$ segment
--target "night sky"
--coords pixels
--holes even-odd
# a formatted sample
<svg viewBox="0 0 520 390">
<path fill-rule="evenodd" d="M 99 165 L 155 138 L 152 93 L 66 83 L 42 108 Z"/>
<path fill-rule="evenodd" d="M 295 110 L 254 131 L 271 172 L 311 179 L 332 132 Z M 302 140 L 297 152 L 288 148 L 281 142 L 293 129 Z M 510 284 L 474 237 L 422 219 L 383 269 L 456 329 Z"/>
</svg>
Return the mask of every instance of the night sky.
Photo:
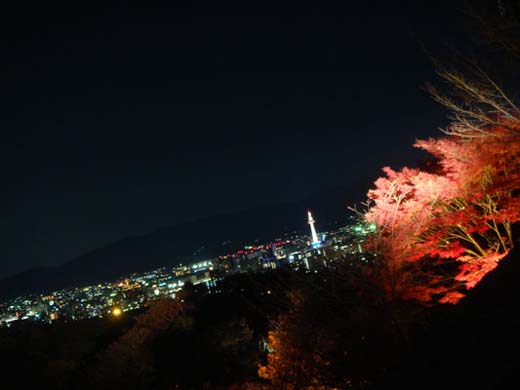
<svg viewBox="0 0 520 390">
<path fill-rule="evenodd" d="M 413 164 L 420 155 L 410 147 L 416 137 L 439 136 L 438 127 L 445 123 L 445 112 L 420 89 L 425 82 L 434 80 L 434 71 L 423 49 L 440 50 L 460 33 L 460 14 L 454 0 L 422 2 L 343 1 L 341 6 L 301 6 L 293 8 L 244 1 L 238 4 L 169 1 L 167 5 L 142 1 L 134 3 L 56 2 L 21 3 L 0 10 L 0 100 L 1 157 L 0 278 L 39 265 L 56 265 L 124 236 L 149 233 L 160 227 L 228 211 L 244 209 L 265 203 L 292 200 L 364 177 L 378 177 L 381 166 Z"/>
</svg>

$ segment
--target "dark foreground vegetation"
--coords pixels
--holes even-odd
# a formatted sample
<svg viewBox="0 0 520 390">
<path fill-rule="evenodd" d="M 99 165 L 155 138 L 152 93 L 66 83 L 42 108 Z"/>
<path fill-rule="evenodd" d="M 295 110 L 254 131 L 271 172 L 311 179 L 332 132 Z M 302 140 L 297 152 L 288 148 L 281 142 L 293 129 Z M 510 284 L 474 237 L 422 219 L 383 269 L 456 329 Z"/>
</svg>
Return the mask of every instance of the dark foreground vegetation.
<svg viewBox="0 0 520 390">
<path fill-rule="evenodd" d="M 440 307 L 425 331 L 420 333 L 414 343 L 414 347 L 397 368 L 381 384 L 380 388 L 417 388 L 428 389 L 449 388 L 508 389 L 517 381 L 517 371 L 520 364 L 520 356 L 517 352 L 520 346 L 520 308 L 518 304 L 520 297 L 517 280 L 520 273 L 520 248 L 516 248 L 500 264 L 497 269 L 490 273 L 457 305 Z"/>
<path fill-rule="evenodd" d="M 255 377 L 264 348 L 262 347 L 270 316 L 274 316 L 285 307 L 285 287 L 280 282 L 291 283 L 291 272 L 281 272 L 258 275 L 238 275 L 223 282 L 219 286 L 223 292 L 219 294 L 209 294 L 205 288 L 189 285 L 181 292 L 179 301 L 169 300 L 156 301 L 142 312 L 125 313 L 120 317 L 64 322 L 59 321 L 47 326 L 25 324 L 7 329 L 0 329 L 0 355 L 9 360 L 2 367 L 2 382 L 14 386 L 22 385 L 49 388 L 179 388 L 194 389 L 206 387 L 225 388 L 234 383 L 239 383 Z"/>
<path fill-rule="evenodd" d="M 520 346 L 517 279 L 520 263 L 519 250 L 513 250 L 508 257 L 457 305 L 439 305 L 428 309 L 412 301 L 388 302 L 377 286 L 366 278 L 367 266 L 354 265 L 346 261 L 318 274 L 306 275 L 284 270 L 258 275 L 238 275 L 221 284 L 222 294 L 209 294 L 203 289 L 190 286 L 183 292 L 184 303 L 170 300 L 157 301 L 141 313 L 128 313 L 118 318 L 96 319 L 42 326 L 28 325 L 3 329 L 0 333 L 0 353 L 3 358 L 2 383 L 9 386 L 66 389 L 106 388 L 145 389 L 244 389 L 453 388 L 501 388 L 513 377 L 520 358 L 516 352 Z"/>
</svg>

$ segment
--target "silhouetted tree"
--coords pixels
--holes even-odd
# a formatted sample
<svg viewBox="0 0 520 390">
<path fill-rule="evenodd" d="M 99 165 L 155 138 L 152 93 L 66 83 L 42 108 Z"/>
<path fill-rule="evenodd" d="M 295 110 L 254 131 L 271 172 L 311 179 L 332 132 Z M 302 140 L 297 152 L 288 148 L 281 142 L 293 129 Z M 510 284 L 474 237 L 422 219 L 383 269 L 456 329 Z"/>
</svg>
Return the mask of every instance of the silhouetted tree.
<svg viewBox="0 0 520 390">
<path fill-rule="evenodd" d="M 97 388 L 123 388 L 134 389 L 147 388 L 153 384 L 155 372 L 152 359 L 151 348 L 155 339 L 174 324 L 182 311 L 182 305 L 176 301 L 166 299 L 153 301 L 147 311 L 137 316 L 132 327 L 104 351 L 99 354 L 91 367 L 86 368 L 84 380 L 88 387 L 93 385 Z"/>
<path fill-rule="evenodd" d="M 452 50 L 447 61 L 435 60 L 435 67 L 441 83 L 436 85 L 428 84 L 426 88 L 434 99 L 449 110 L 451 123 L 444 131 L 447 134 L 469 139 L 496 136 L 494 129 L 499 126 L 512 135 L 520 136 L 520 109 L 510 88 L 503 84 L 506 79 L 517 80 L 517 68 L 520 57 L 520 6 L 517 0 L 484 0 L 467 3 L 466 12 L 474 26 L 472 34 L 481 38 L 475 51 L 479 54 L 468 54 L 461 50 Z M 490 62 L 487 57 L 493 57 Z"/>
</svg>

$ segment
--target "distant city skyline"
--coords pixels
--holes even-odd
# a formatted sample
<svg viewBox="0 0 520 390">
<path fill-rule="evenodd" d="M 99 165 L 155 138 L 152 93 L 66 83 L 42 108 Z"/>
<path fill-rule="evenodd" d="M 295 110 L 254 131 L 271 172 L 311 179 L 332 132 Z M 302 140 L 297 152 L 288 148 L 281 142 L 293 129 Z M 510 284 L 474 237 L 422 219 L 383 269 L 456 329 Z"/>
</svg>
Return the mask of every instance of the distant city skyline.
<svg viewBox="0 0 520 390">
<path fill-rule="evenodd" d="M 334 261 L 343 262 L 343 258 L 330 259 L 326 262 L 324 248 L 331 248 L 361 262 L 366 260 L 360 248 L 359 241 L 366 233 L 358 225 L 349 225 L 327 232 L 328 239 L 320 241 L 317 236 L 312 215 L 307 211 L 312 234 L 295 235 L 288 239 L 279 239 L 266 243 L 249 245 L 232 253 L 223 253 L 215 258 L 198 261 L 188 259 L 187 263 L 171 267 L 164 267 L 126 275 L 122 274 L 114 280 L 104 280 L 94 284 L 73 284 L 65 288 L 50 288 L 46 290 L 7 299 L 0 299 L 0 326 L 10 326 L 14 323 L 23 322 L 51 323 L 57 320 L 79 320 L 87 318 L 112 316 L 119 317 L 125 312 L 141 309 L 155 299 L 167 298 L 172 299 L 182 299 L 176 295 L 189 283 L 195 285 L 204 284 L 210 293 L 219 293 L 218 283 L 228 277 L 237 274 L 267 272 L 282 268 L 310 273 L 334 266 Z"/>
</svg>

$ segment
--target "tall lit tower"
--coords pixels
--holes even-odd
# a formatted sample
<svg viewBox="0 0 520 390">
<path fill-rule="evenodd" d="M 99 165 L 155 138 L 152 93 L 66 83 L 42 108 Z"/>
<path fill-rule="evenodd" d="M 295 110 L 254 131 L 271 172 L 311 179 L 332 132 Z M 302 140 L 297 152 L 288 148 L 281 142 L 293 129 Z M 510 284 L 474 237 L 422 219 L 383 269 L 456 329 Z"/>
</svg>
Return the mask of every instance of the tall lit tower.
<svg viewBox="0 0 520 390">
<path fill-rule="evenodd" d="M 317 236 L 317 234 L 314 225 L 315 221 L 312 216 L 311 211 L 308 211 L 308 224 L 310 225 L 312 240 L 312 244 L 314 245 L 320 242 Z"/>
</svg>

